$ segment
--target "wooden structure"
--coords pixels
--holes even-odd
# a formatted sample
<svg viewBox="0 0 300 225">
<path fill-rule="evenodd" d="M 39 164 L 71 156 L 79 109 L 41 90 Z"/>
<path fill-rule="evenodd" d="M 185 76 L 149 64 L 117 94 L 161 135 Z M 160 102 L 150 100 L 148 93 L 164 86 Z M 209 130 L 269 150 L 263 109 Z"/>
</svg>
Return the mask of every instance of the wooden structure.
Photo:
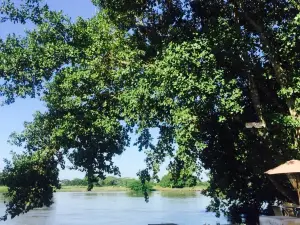
<svg viewBox="0 0 300 225">
<path fill-rule="evenodd" d="M 261 216 L 259 219 L 259 221 L 260 225 L 300 225 L 300 218 L 291 217 L 281 216 Z"/>
<path fill-rule="evenodd" d="M 298 196 L 298 202 L 297 202 L 300 206 L 300 160 L 291 160 L 273 169 L 269 170 L 266 172 L 265 173 L 269 175 L 280 174 L 286 174 L 291 183 L 293 187 L 296 191 Z M 270 176 L 271 180 L 273 179 Z M 278 184 L 275 186 L 279 186 Z M 286 195 L 285 193 L 282 194 Z M 274 180 L 273 183 L 275 183 Z"/>
</svg>

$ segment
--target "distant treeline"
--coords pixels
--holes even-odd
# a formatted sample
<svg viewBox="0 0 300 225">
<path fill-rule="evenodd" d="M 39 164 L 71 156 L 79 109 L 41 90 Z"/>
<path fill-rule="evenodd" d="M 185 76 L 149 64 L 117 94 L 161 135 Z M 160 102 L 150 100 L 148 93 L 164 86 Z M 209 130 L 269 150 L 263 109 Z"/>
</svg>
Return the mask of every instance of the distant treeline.
<svg viewBox="0 0 300 225">
<path fill-rule="evenodd" d="M 203 182 L 197 179 L 198 178 L 194 176 L 186 177 L 185 179 L 181 179 L 176 181 L 175 182 L 169 174 L 162 177 L 159 183 L 154 182 L 150 182 L 151 186 L 153 186 L 158 185 L 162 187 L 177 188 L 189 187 L 200 186 L 207 186 L 207 182 Z M 99 179 L 94 184 L 94 186 L 100 186 L 98 187 L 107 186 L 113 186 L 126 187 L 131 188 L 131 187 L 139 182 L 139 180 L 134 178 L 122 178 L 110 176 L 107 177 L 107 178 L 103 180 Z M 82 179 L 78 178 L 74 178 L 76 179 L 69 180 L 67 179 L 61 180 L 61 184 L 64 186 L 87 186 L 88 184 L 86 177 Z"/>
<path fill-rule="evenodd" d="M 197 186 L 206 187 L 208 186 L 208 182 L 203 182 L 199 180 L 196 176 L 189 176 L 182 179 L 174 180 L 172 178 L 170 174 L 163 176 L 160 181 L 158 183 L 153 181 L 148 183 L 149 187 L 149 188 L 157 185 L 162 187 L 165 188 L 176 188 L 193 187 Z M 140 182 L 138 179 L 132 178 L 122 178 L 118 177 L 108 176 L 105 180 L 97 179 L 93 186 L 103 187 L 106 186 L 115 186 L 124 187 L 132 189 L 137 189 L 137 187 L 140 187 Z M 88 182 L 86 178 L 80 179 L 81 178 L 76 178 L 71 180 L 67 179 L 61 180 L 61 185 L 64 186 L 87 186 Z M 3 184 L 2 179 L 2 174 L 0 171 L 0 186 L 4 185 Z"/>
<path fill-rule="evenodd" d="M 164 176 L 163 176 L 158 184 L 162 187 L 177 188 L 192 187 L 199 186 L 206 187 L 208 186 L 208 182 L 204 182 L 200 180 L 195 176 L 186 176 L 180 179 L 174 180 L 171 175 L 172 174 L 168 174 Z"/>
<path fill-rule="evenodd" d="M 103 180 L 97 179 L 99 180 L 94 183 L 95 186 L 114 186 L 129 187 L 130 185 L 139 180 L 132 178 L 121 178 L 109 176 L 105 179 Z M 64 186 L 87 186 L 88 184 L 88 182 L 86 178 L 81 179 L 79 178 L 74 178 L 76 179 L 69 180 L 67 179 L 61 180 L 61 184 Z"/>
</svg>

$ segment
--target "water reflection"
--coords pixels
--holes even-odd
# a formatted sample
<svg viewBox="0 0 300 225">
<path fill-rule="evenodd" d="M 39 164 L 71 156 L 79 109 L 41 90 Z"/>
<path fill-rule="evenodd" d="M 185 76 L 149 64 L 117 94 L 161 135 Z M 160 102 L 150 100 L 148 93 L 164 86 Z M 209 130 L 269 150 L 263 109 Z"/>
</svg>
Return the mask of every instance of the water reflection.
<svg viewBox="0 0 300 225">
<path fill-rule="evenodd" d="M 97 196 L 99 194 L 96 192 L 87 192 L 86 191 L 85 196 Z"/>
<path fill-rule="evenodd" d="M 96 193 L 92 192 L 86 193 L 82 192 L 78 193 L 55 193 L 54 203 L 53 207 L 34 210 L 29 213 L 8 221 L 1 223 L 4 225 L 92 225 L 144 225 L 151 224 L 172 223 L 180 225 L 189 225 L 214 224 L 218 223 L 225 224 L 226 220 L 224 218 L 218 219 L 211 213 L 206 213 L 205 209 L 210 200 L 196 192 L 175 193 L 167 192 L 152 192 L 149 203 L 145 203 L 144 197 L 133 193 L 121 192 L 100 192 Z M 0 204 L 0 215 L 3 215 L 5 208 L 4 203 Z M 4 198 L 0 194 L 0 199 Z"/>
<path fill-rule="evenodd" d="M 125 193 L 127 194 L 126 195 L 130 197 L 135 197 L 142 198 L 146 197 L 143 195 L 145 194 L 141 192 L 129 191 Z M 153 192 L 149 192 L 151 193 L 148 193 L 149 197 L 153 196 Z"/>
<path fill-rule="evenodd" d="M 160 193 L 161 196 L 165 198 L 195 198 L 197 196 L 197 192 L 191 191 L 180 192 L 170 191 L 164 191 Z"/>
</svg>

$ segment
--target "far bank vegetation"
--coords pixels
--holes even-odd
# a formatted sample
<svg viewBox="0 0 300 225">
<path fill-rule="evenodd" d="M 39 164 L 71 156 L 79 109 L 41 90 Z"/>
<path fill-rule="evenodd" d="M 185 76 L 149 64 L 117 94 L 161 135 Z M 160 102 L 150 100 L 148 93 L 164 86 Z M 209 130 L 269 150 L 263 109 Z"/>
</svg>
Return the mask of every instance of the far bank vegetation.
<svg viewBox="0 0 300 225">
<path fill-rule="evenodd" d="M 185 180 L 173 181 L 169 174 L 162 177 L 159 182 L 151 181 L 146 184 L 148 190 L 170 191 L 172 190 L 176 191 L 203 190 L 208 187 L 208 183 L 201 181 L 195 177 L 191 177 Z M 121 191 L 129 190 L 136 191 L 140 190 L 141 184 L 140 180 L 133 178 L 124 177 L 124 178 L 108 176 L 105 180 L 98 179 L 94 183 L 95 191 L 101 190 L 106 191 L 112 190 Z M 66 191 L 79 190 L 87 187 L 88 183 L 87 178 L 79 179 L 81 178 L 76 178 L 71 180 L 67 179 L 61 179 L 62 191 Z"/>
</svg>

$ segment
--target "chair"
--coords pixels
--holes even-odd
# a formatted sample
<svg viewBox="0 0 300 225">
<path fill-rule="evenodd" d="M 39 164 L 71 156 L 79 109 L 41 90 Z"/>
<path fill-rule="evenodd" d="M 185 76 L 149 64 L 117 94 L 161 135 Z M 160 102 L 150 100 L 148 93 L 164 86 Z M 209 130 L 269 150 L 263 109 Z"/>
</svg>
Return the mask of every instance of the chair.
<svg viewBox="0 0 300 225">
<path fill-rule="evenodd" d="M 292 203 L 284 203 L 283 206 L 283 215 L 286 216 L 292 217 L 296 217 L 296 213 L 295 211 L 297 207 L 298 206 Z"/>
</svg>

